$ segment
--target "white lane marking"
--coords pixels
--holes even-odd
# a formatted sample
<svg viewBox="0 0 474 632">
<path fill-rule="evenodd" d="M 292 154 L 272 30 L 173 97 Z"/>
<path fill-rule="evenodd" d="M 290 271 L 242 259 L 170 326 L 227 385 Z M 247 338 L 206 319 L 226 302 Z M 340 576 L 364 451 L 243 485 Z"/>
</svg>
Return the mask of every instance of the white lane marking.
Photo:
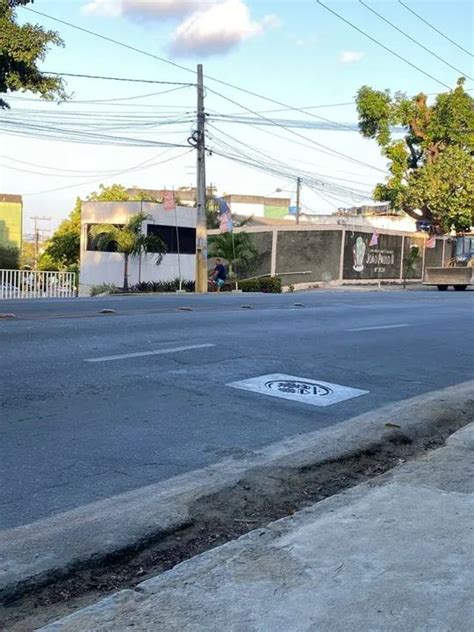
<svg viewBox="0 0 474 632">
<path fill-rule="evenodd" d="M 408 327 L 411 325 L 407 324 L 396 324 L 392 325 L 375 326 L 359 328 L 349 329 L 346 331 L 353 332 L 365 331 L 374 330 L 379 330 L 388 329 L 401 328 Z"/>
<path fill-rule="evenodd" d="M 84 361 L 93 363 L 117 360 L 140 357 L 157 355 L 161 355 L 184 351 L 214 347 L 217 345 L 210 343 L 205 344 L 193 345 L 172 348 L 149 351 L 131 353 L 109 356 L 85 359 Z"/>
</svg>

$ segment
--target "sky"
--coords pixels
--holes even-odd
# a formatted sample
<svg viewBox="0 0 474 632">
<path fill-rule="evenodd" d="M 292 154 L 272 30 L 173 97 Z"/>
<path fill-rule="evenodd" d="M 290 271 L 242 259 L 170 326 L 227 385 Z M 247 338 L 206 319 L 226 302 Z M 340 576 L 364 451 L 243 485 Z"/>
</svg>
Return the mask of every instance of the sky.
<svg viewBox="0 0 474 632">
<path fill-rule="evenodd" d="M 442 59 L 437 59 L 380 19 L 358 1 L 323 1 L 329 8 L 405 59 L 401 60 L 312 0 L 60 0 L 36 0 L 32 9 L 144 51 L 148 56 L 23 9 L 17 11 L 19 22 L 29 21 L 60 32 L 65 48 L 51 48 L 40 68 L 52 72 L 169 82 L 174 85 L 67 77 L 68 103 L 43 103 L 36 95 L 17 93 L 7 96 L 12 110 L 0 112 L 0 192 L 24 195 L 24 232 L 31 232 L 33 215 L 52 218 L 39 224 L 50 232 L 71 212 L 77 196 L 85 197 L 102 183 L 153 188 L 189 186 L 195 183 L 195 154 L 187 140 L 193 132 L 196 103 L 196 64 L 203 63 L 205 78 L 205 106 L 208 113 L 207 178 L 222 193 L 242 193 L 290 197 L 294 203 L 297 175 L 311 173 L 312 188 L 303 185 L 301 206 L 310 213 L 327 213 L 368 200 L 373 186 L 384 177 L 386 165 L 375 142 L 364 139 L 351 127 L 358 121 L 354 98 L 361 85 L 415 94 L 422 91 L 433 95 L 454 85 L 460 74 L 474 75 L 473 58 L 420 21 L 396 0 L 363 2 Z M 473 3 L 458 1 L 403 1 L 465 50 L 474 48 Z M 331 121 L 332 130 L 289 127 L 284 120 L 318 123 Z M 242 123 L 232 122 L 227 116 L 236 114 L 253 119 Z M 250 159 L 258 161 L 265 171 L 241 163 Z M 285 111 L 272 100 L 298 109 Z M 474 89 L 473 80 L 466 81 L 466 88 Z"/>
</svg>

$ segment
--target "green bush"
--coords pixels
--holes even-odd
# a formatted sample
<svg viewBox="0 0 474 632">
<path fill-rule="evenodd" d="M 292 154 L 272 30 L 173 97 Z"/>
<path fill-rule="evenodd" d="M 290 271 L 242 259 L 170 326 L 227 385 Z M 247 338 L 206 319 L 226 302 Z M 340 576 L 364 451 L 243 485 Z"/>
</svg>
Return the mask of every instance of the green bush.
<svg viewBox="0 0 474 632">
<path fill-rule="evenodd" d="M 91 287 L 90 294 L 91 297 L 106 293 L 109 294 L 113 294 L 117 292 L 117 288 L 114 284 L 102 283 L 103 284 L 96 285 Z"/>
<path fill-rule="evenodd" d="M 179 290 L 179 279 L 175 279 L 170 281 L 144 281 L 134 285 L 129 288 L 129 292 L 142 293 L 171 293 Z M 195 281 L 188 281 L 182 280 L 182 289 L 188 292 L 194 292 L 195 288 Z"/>
<path fill-rule="evenodd" d="M 282 289 L 281 277 L 266 277 L 244 280 L 239 282 L 239 288 L 244 292 L 252 292 L 275 293 L 281 293 Z"/>
<path fill-rule="evenodd" d="M 19 269 L 20 261 L 20 254 L 19 249 L 15 247 L 5 246 L 0 246 L 0 269 Z"/>
</svg>

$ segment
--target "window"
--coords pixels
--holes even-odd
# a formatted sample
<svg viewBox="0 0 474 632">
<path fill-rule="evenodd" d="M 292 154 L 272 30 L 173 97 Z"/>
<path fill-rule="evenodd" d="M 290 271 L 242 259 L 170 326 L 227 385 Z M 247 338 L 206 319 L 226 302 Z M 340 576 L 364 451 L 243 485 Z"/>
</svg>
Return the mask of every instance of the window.
<svg viewBox="0 0 474 632">
<path fill-rule="evenodd" d="M 175 254 L 178 252 L 178 243 L 177 239 L 179 239 L 179 252 L 182 254 L 196 254 L 196 228 L 178 227 L 178 230 L 173 226 L 158 225 L 148 224 L 147 229 L 147 235 L 151 234 L 159 236 L 162 239 L 166 246 L 166 253 Z"/>
</svg>

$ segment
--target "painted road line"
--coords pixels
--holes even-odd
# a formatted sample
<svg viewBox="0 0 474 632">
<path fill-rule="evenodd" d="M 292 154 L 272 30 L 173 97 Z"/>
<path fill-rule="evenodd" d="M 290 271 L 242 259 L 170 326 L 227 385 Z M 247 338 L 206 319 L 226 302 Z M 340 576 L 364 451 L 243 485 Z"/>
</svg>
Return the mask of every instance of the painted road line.
<svg viewBox="0 0 474 632">
<path fill-rule="evenodd" d="M 217 345 L 210 343 L 194 345 L 149 351 L 131 353 L 109 356 L 85 359 L 84 361 L 93 363 L 111 361 L 132 358 L 148 356 L 169 354 L 184 351 L 214 347 Z"/>
<path fill-rule="evenodd" d="M 349 329 L 346 331 L 351 332 L 367 331 L 374 330 L 381 330 L 388 329 L 403 328 L 411 326 L 408 324 L 393 324 L 395 325 L 390 325 L 376 326 L 357 328 Z"/>
</svg>

